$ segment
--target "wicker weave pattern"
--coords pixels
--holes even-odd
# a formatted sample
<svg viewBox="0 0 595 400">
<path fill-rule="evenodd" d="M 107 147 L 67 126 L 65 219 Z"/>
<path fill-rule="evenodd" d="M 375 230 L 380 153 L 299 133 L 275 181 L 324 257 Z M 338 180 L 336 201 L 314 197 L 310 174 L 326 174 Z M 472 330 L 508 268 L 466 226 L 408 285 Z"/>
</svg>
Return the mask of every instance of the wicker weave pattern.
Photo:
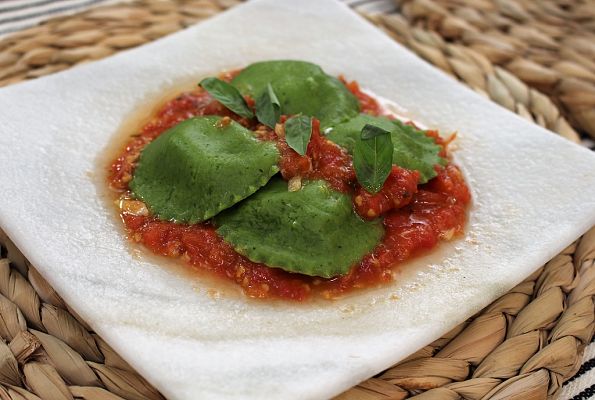
<svg viewBox="0 0 595 400">
<path fill-rule="evenodd" d="M 533 114 L 536 107 L 544 112 L 546 107 L 550 109 L 548 113 L 538 112 L 534 121 L 555 131 L 560 131 L 556 126 L 567 123 L 558 119 L 553 106 L 544 104 L 544 99 L 535 99 L 515 90 L 519 84 L 511 79 L 512 75 L 534 88 L 549 96 L 553 101 L 567 116 L 575 128 L 595 137 L 595 1 L 591 0 L 415 0 L 396 0 L 401 14 L 397 17 L 381 18 L 386 27 L 417 53 L 442 69 L 455 75 L 474 89 L 487 92 L 498 103 L 528 117 L 527 110 Z M 570 134 L 569 127 L 562 128 Z"/>
<path fill-rule="evenodd" d="M 12 35 L 0 41 L 0 86 L 57 72 L 78 64 L 106 57 L 118 51 L 143 44 L 181 29 L 215 14 L 240 2 L 236 0 L 210 0 L 150 1 L 144 0 L 128 4 L 99 7 L 75 16 L 57 18 L 50 20 L 43 24 Z"/>
<path fill-rule="evenodd" d="M 474 49 L 464 45 L 447 42 L 435 32 L 410 26 L 403 16 L 396 14 L 370 17 L 372 21 L 384 28 L 387 33 L 425 59 L 446 72 L 454 76 L 476 91 L 488 97 L 493 101 L 531 121 L 557 133 L 575 142 L 579 142 L 579 135 L 560 112 L 558 108 L 551 99 L 542 93 L 526 84 L 517 76 L 503 68 L 493 64 L 486 56 Z"/>
<path fill-rule="evenodd" d="M 341 395 L 340 399 L 402 399 L 414 396 L 423 399 L 543 399 L 556 393 L 562 383 L 578 370 L 582 348 L 591 340 L 594 331 L 595 259 L 595 228 L 510 292 L 439 340 L 424 348 L 397 365 Z M 0 240 L 5 245 L 0 258 L 0 335 L 6 343 L 0 340 L 0 399 L 162 399 L 161 395 L 153 389 L 77 317 L 4 236 Z M 31 79 L 112 54 L 120 50 L 142 44 L 182 28 L 234 4 L 236 0 L 141 0 L 128 4 L 98 8 L 72 17 L 56 19 L 0 41 L 0 85 Z M 476 3 L 466 0 L 412 0 L 401 2 L 403 15 L 381 15 L 369 18 L 392 36 L 434 64 L 505 107 L 572 140 L 578 141 L 578 135 L 555 105 L 561 101 L 560 92 L 548 91 L 554 101 L 536 89 L 549 89 L 540 85 L 528 86 L 532 81 L 514 69 L 491 53 L 494 42 L 487 39 L 466 42 L 465 36 L 444 35 L 454 4 L 465 4 L 463 15 L 471 18 Z M 503 13 L 517 13 L 529 3 L 498 0 L 498 10 Z M 476 13 L 491 22 L 486 3 L 479 1 Z M 572 111 L 567 110 L 576 126 L 585 129 Z M 562 70 L 557 74 L 560 82 L 571 76 Z M 563 33 L 550 39 L 566 44 Z M 520 25 L 508 15 L 510 30 Z M 532 54 L 533 42 L 523 49 Z"/>
</svg>

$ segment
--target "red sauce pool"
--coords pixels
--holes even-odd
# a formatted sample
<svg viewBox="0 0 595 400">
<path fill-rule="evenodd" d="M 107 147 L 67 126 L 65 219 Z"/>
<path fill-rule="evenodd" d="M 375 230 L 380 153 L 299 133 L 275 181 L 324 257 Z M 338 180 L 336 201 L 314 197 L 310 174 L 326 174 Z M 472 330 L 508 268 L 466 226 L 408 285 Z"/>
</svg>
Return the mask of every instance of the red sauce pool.
<svg viewBox="0 0 595 400">
<path fill-rule="evenodd" d="M 152 119 L 133 135 L 110 166 L 108 181 L 110 188 L 121 196 L 120 214 L 130 239 L 142 244 L 156 254 L 180 259 L 193 266 L 237 283 L 248 296 L 258 298 L 279 298 L 288 300 L 303 301 L 313 297 L 336 298 L 354 289 L 375 286 L 392 280 L 392 273 L 396 265 L 436 246 L 441 239 L 449 240 L 462 233 L 466 222 L 466 212 L 471 199 L 469 190 L 459 169 L 450 163 L 445 167 L 436 167 L 438 175 L 426 184 L 417 186 L 419 173 L 394 166 L 381 191 L 373 196 L 357 184 L 351 161 L 351 156 L 320 134 L 318 121 L 314 120 L 312 136 L 306 155 L 301 156 L 286 145 L 282 129 L 273 130 L 234 115 L 201 89 L 183 93 L 162 105 Z M 346 275 L 329 279 L 318 278 L 288 272 L 251 261 L 239 254 L 217 234 L 215 228 L 210 222 L 188 225 L 159 220 L 149 215 L 142 203 L 130 199 L 129 186 L 136 162 L 143 148 L 167 129 L 188 118 L 202 115 L 218 115 L 230 117 L 256 132 L 260 139 L 275 141 L 281 153 L 280 168 L 284 179 L 324 179 L 335 189 L 353 196 L 354 209 L 363 218 L 372 219 L 380 215 L 384 217 L 385 236 L 372 252 L 366 256 Z M 343 82 L 358 98 L 362 112 L 378 115 L 385 114 L 384 110 L 375 99 L 361 91 L 356 82 Z M 426 133 L 443 147 L 442 155 L 446 157 L 448 140 L 444 140 L 434 130 Z M 231 74 L 223 77 L 231 80 Z M 248 97 L 248 104 L 254 104 Z"/>
</svg>

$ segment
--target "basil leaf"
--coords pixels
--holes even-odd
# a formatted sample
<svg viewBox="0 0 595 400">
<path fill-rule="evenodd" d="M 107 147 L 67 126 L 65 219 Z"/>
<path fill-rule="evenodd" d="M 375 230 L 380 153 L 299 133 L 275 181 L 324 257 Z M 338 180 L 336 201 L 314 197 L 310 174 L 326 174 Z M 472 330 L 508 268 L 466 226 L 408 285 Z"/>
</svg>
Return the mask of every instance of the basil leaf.
<svg viewBox="0 0 595 400">
<path fill-rule="evenodd" d="M 369 192 L 373 194 L 379 192 L 391 171 L 392 165 L 393 147 L 390 132 L 381 128 L 372 125 L 366 124 L 361 131 L 361 137 L 355 144 L 353 159 L 353 164 L 357 179 L 362 186 Z"/>
<path fill-rule="evenodd" d="M 252 118 L 254 115 L 252 111 L 246 103 L 244 98 L 236 88 L 228 83 L 216 78 L 210 77 L 202 80 L 199 84 L 199 86 L 203 87 L 210 95 L 221 103 L 227 108 L 240 116 L 248 118 Z"/>
<path fill-rule="evenodd" d="M 393 164 L 411 170 L 416 170 L 420 172 L 420 183 L 425 183 L 437 175 L 435 165 L 446 165 L 448 161 L 440 156 L 441 147 L 435 143 L 434 139 L 428 136 L 421 130 L 396 120 L 391 120 L 385 117 L 374 116 L 365 114 L 361 114 L 356 117 L 333 127 L 326 137 L 335 143 L 343 147 L 352 155 L 356 142 L 360 140 L 362 128 L 367 124 L 376 126 L 391 132 L 391 138 L 393 146 Z"/>
<path fill-rule="evenodd" d="M 266 88 L 256 101 L 256 116 L 258 121 L 269 127 L 274 129 L 275 125 L 279 119 L 281 114 L 280 105 L 279 101 L 269 82 Z"/>
<path fill-rule="evenodd" d="M 285 136 L 287 144 L 300 155 L 305 155 L 309 141 L 310 141 L 312 130 L 312 117 L 301 115 L 297 115 L 285 121 Z"/>
</svg>

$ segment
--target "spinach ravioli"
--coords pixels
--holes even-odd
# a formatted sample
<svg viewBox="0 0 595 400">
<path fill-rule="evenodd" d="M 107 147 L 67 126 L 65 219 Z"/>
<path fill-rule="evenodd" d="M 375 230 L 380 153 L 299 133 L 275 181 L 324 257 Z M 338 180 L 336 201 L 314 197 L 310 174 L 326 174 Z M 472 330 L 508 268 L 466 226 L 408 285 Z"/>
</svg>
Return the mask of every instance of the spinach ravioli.
<svg viewBox="0 0 595 400">
<path fill-rule="evenodd" d="M 253 132 L 232 121 L 222 122 L 222 118 L 217 116 L 194 117 L 178 124 L 161 135 L 146 147 L 142 153 L 130 187 L 135 196 L 143 200 L 152 212 L 162 219 L 188 223 L 194 223 L 204 221 L 257 191 L 261 187 L 279 170 L 278 165 L 279 153 L 273 143 L 260 141 L 254 137 Z"/>
<path fill-rule="evenodd" d="M 323 127 L 343 121 L 358 114 L 359 110 L 358 100 L 345 86 L 340 80 L 327 74 L 317 65 L 303 61 L 282 60 L 259 62 L 250 65 L 241 71 L 231 82 L 241 93 L 257 98 L 266 90 L 269 83 L 272 87 L 280 103 L 281 110 L 288 115 L 301 113 L 319 119 Z"/>
<path fill-rule="evenodd" d="M 361 114 L 349 120 L 332 127 L 327 134 L 327 138 L 353 153 L 356 143 L 360 137 L 360 133 L 366 124 L 376 126 L 390 132 L 393 148 L 393 163 L 401 167 L 420 171 L 420 183 L 425 183 L 437 175 L 434 165 L 446 165 L 446 160 L 439 155 L 440 148 L 431 137 L 426 136 L 422 131 L 396 120 L 391 120 L 386 117 Z"/>
<path fill-rule="evenodd" d="M 332 190 L 326 182 L 318 180 L 308 182 L 299 191 L 289 191 L 287 182 L 279 178 L 274 178 L 262 189 L 233 208 L 218 215 L 214 220 L 219 227 L 217 232 L 239 252 L 253 261 L 307 275 L 329 278 L 334 276 L 346 274 L 352 266 L 373 249 L 383 236 L 384 230 L 380 220 L 364 221 L 353 212 L 351 199 L 348 195 Z"/>
</svg>

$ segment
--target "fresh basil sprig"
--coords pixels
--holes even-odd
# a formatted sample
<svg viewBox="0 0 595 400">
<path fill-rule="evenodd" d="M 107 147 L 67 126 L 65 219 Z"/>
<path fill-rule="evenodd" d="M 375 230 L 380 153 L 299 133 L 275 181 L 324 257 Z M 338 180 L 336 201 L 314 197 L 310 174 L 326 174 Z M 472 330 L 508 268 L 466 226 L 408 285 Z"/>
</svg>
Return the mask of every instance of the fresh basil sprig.
<svg viewBox="0 0 595 400">
<path fill-rule="evenodd" d="M 210 77 L 202 80 L 199 84 L 199 86 L 203 87 L 210 95 L 221 103 L 227 108 L 240 116 L 248 118 L 252 118 L 254 114 L 247 104 L 245 100 L 238 90 L 237 88 L 226 82 L 216 78 Z"/>
<path fill-rule="evenodd" d="M 356 141 L 353 156 L 353 164 L 357 179 L 362 186 L 369 192 L 373 194 L 379 192 L 390 173 L 392 167 L 393 147 L 390 132 L 381 128 L 367 124 L 362 128 L 360 140 Z"/>
<path fill-rule="evenodd" d="M 272 87 L 269 83 L 263 92 L 256 100 L 256 116 L 258 121 L 271 128 L 274 128 L 279 119 L 281 114 L 280 103 Z"/>
<path fill-rule="evenodd" d="M 312 117 L 299 114 L 288 119 L 285 123 L 285 138 L 288 145 L 300 155 L 306 155 L 307 147 L 311 137 L 312 129 Z"/>
</svg>

